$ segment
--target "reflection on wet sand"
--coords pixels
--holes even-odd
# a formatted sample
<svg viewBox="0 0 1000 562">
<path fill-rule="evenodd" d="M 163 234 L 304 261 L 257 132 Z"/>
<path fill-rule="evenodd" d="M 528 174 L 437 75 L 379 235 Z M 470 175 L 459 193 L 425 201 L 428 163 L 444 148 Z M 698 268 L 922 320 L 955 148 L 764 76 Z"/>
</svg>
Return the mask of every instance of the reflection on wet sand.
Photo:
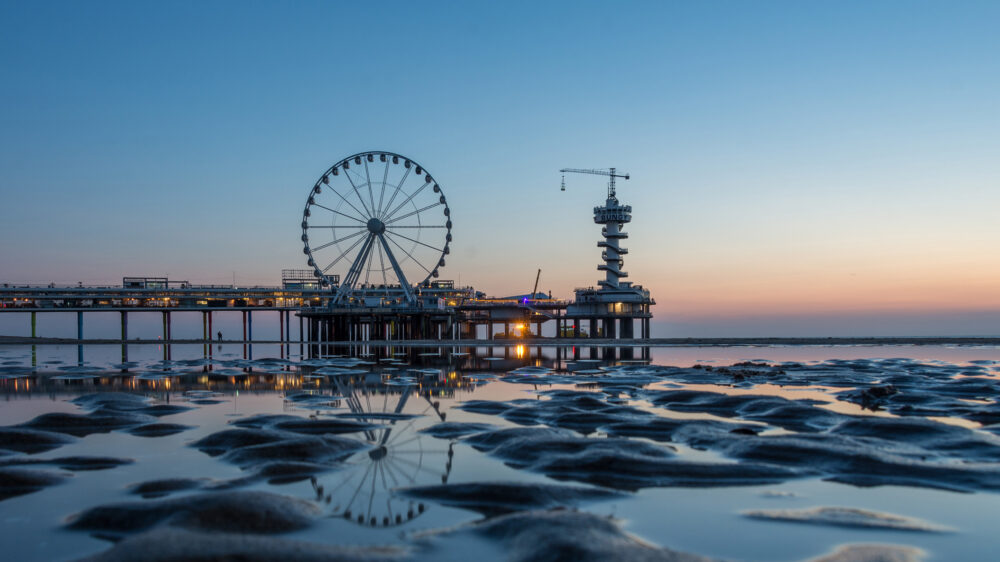
<svg viewBox="0 0 1000 562">
<path fill-rule="evenodd" d="M 167 392 L 177 388 L 219 391 L 282 391 L 297 388 L 318 388 L 324 384 L 321 368 L 350 364 L 387 377 L 400 367 L 441 369 L 437 382 L 423 372 L 417 383 L 418 390 L 431 389 L 439 393 L 453 393 L 453 389 L 468 387 L 471 383 L 455 373 L 498 372 L 529 366 L 542 366 L 557 370 L 603 365 L 644 364 L 649 361 L 631 359 L 636 353 L 649 356 L 649 348 L 594 348 L 589 350 L 589 358 L 580 360 L 580 348 L 543 349 L 539 347 L 429 348 L 356 346 L 348 347 L 321 346 L 329 354 L 300 358 L 264 358 L 256 359 L 228 358 L 220 354 L 193 359 L 165 359 L 141 364 L 127 361 L 108 365 L 66 364 L 61 361 L 38 365 L 34 349 L 32 365 L 0 366 L 0 390 L 8 392 L 89 392 L 97 389 L 122 391 Z"/>
<path fill-rule="evenodd" d="M 670 367 L 650 364 L 643 350 L 496 348 L 325 347 L 314 355 L 247 358 L 219 345 L 208 357 L 138 350 L 127 363 L 80 364 L 71 357 L 45 357 L 34 367 L 28 350 L 0 359 L 0 388 L 21 414 L 5 414 L 0 440 L 0 510 L 40 509 L 34 520 L 69 520 L 69 528 L 119 542 L 101 556 L 170 546 L 187 559 L 208 548 L 220 556 L 247 557 L 252 550 L 288 557 L 296 550 L 335 548 L 360 536 L 392 557 L 439 558 L 470 543 L 465 534 L 518 551 L 525 560 L 553 556 L 572 546 L 581 557 L 604 557 L 619 547 L 637 556 L 705 559 L 646 544 L 605 516 L 608 510 L 629 509 L 662 490 L 697 488 L 726 494 L 725 512 L 711 515 L 751 514 L 734 523 L 734 535 L 749 541 L 755 525 L 809 524 L 826 528 L 896 529 L 904 521 L 927 520 L 937 529 L 970 530 L 952 520 L 909 511 L 904 504 L 872 506 L 807 505 L 786 490 L 797 482 L 838 482 L 843 489 L 864 488 L 872 502 L 892 500 L 892 489 L 961 491 L 972 497 L 1000 492 L 1000 442 L 996 406 L 998 362 L 953 363 L 890 359 L 734 362 L 726 366 Z M 37 546 L 63 531 L 22 524 L 15 531 L 35 537 L 19 546 L 18 559 L 48 559 Z M 788 504 L 777 509 L 745 504 L 747 495 L 731 491 L 766 486 Z M 663 504 L 632 523 L 665 519 L 673 512 Z M 816 555 L 838 548 L 844 535 L 816 546 Z M 579 541 L 545 541 L 556 533 L 573 531 Z M 116 475 L 101 485 L 85 475 L 100 472 Z M 66 494 L 69 502 L 45 501 L 50 490 Z M 160 466 L 164 454 L 179 460 L 167 470 Z M 705 508 L 696 501 L 684 507 L 693 513 Z M 293 541 L 269 536 L 295 532 Z M 705 554 L 724 555 L 708 544 Z M 61 542 L 83 533 L 62 533 Z"/>
</svg>

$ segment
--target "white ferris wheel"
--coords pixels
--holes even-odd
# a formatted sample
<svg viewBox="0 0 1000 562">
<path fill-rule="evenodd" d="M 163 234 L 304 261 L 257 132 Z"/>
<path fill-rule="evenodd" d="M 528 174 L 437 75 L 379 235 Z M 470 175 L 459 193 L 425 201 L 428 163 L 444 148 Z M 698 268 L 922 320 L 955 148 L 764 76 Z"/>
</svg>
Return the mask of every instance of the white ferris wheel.
<svg viewBox="0 0 1000 562">
<path fill-rule="evenodd" d="M 324 172 L 312 188 L 303 213 L 302 234 L 303 250 L 316 277 L 337 288 L 333 303 L 345 303 L 358 288 L 370 289 L 387 288 L 398 285 L 409 302 L 413 300 L 412 279 L 420 286 L 439 276 L 452 240 L 450 211 L 441 187 L 427 170 L 412 159 L 391 152 L 371 151 L 356 154 L 343 159 Z"/>
</svg>

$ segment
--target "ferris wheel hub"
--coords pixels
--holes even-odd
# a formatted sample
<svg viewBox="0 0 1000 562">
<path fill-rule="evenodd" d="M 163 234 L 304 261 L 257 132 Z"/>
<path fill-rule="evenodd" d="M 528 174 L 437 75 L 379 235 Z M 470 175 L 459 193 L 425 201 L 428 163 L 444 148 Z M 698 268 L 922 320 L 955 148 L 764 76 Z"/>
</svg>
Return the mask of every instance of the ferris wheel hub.
<svg viewBox="0 0 1000 562">
<path fill-rule="evenodd" d="M 370 232 L 374 234 L 381 234 L 385 232 L 386 228 L 385 224 L 377 218 L 372 217 L 367 223 L 367 227 Z"/>
</svg>

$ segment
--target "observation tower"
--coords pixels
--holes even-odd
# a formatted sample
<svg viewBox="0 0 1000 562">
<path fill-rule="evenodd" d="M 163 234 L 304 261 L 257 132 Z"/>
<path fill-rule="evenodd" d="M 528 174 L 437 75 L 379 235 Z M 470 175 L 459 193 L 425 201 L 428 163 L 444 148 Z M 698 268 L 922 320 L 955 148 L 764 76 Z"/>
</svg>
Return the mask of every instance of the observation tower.
<svg viewBox="0 0 1000 562">
<path fill-rule="evenodd" d="M 588 324 L 590 337 L 630 339 L 635 338 L 634 321 L 640 319 L 640 338 L 650 338 L 651 305 L 655 304 L 648 291 L 640 285 L 634 285 L 629 281 L 621 281 L 629 275 L 623 269 L 623 257 L 629 251 L 621 245 L 621 241 L 628 238 L 628 234 L 622 230 L 625 224 L 631 222 L 631 206 L 623 204 L 616 197 L 615 178 L 629 179 L 629 174 L 619 174 L 615 168 L 603 169 L 579 169 L 565 168 L 561 173 L 581 173 L 607 176 L 609 180 L 606 204 L 594 208 L 594 223 L 602 225 L 603 240 L 597 242 L 597 246 L 603 249 L 601 256 L 604 263 L 597 266 L 598 271 L 605 271 L 605 278 L 597 282 L 599 288 L 590 287 L 575 289 L 575 302 L 568 307 L 566 317 L 573 320 L 573 336 L 579 337 L 582 324 Z"/>
</svg>

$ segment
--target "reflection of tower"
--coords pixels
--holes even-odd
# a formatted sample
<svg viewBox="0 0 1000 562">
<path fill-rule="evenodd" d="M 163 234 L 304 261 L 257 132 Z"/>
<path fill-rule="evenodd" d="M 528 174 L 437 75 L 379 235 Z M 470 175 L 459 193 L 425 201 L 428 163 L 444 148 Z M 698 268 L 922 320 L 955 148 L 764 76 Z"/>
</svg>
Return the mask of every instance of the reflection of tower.
<svg viewBox="0 0 1000 562">
<path fill-rule="evenodd" d="M 603 225 L 602 234 L 605 239 L 597 243 L 598 247 L 603 248 L 602 257 L 605 263 L 596 269 L 606 271 L 606 279 L 597 283 L 601 286 L 616 289 L 620 286 L 619 279 L 629 275 L 622 270 L 623 261 L 622 256 L 629 251 L 620 246 L 619 240 L 628 238 L 628 234 L 620 230 L 623 225 L 631 221 L 631 206 L 620 204 L 612 191 L 609 196 L 604 206 L 594 208 L 594 222 Z"/>
</svg>

